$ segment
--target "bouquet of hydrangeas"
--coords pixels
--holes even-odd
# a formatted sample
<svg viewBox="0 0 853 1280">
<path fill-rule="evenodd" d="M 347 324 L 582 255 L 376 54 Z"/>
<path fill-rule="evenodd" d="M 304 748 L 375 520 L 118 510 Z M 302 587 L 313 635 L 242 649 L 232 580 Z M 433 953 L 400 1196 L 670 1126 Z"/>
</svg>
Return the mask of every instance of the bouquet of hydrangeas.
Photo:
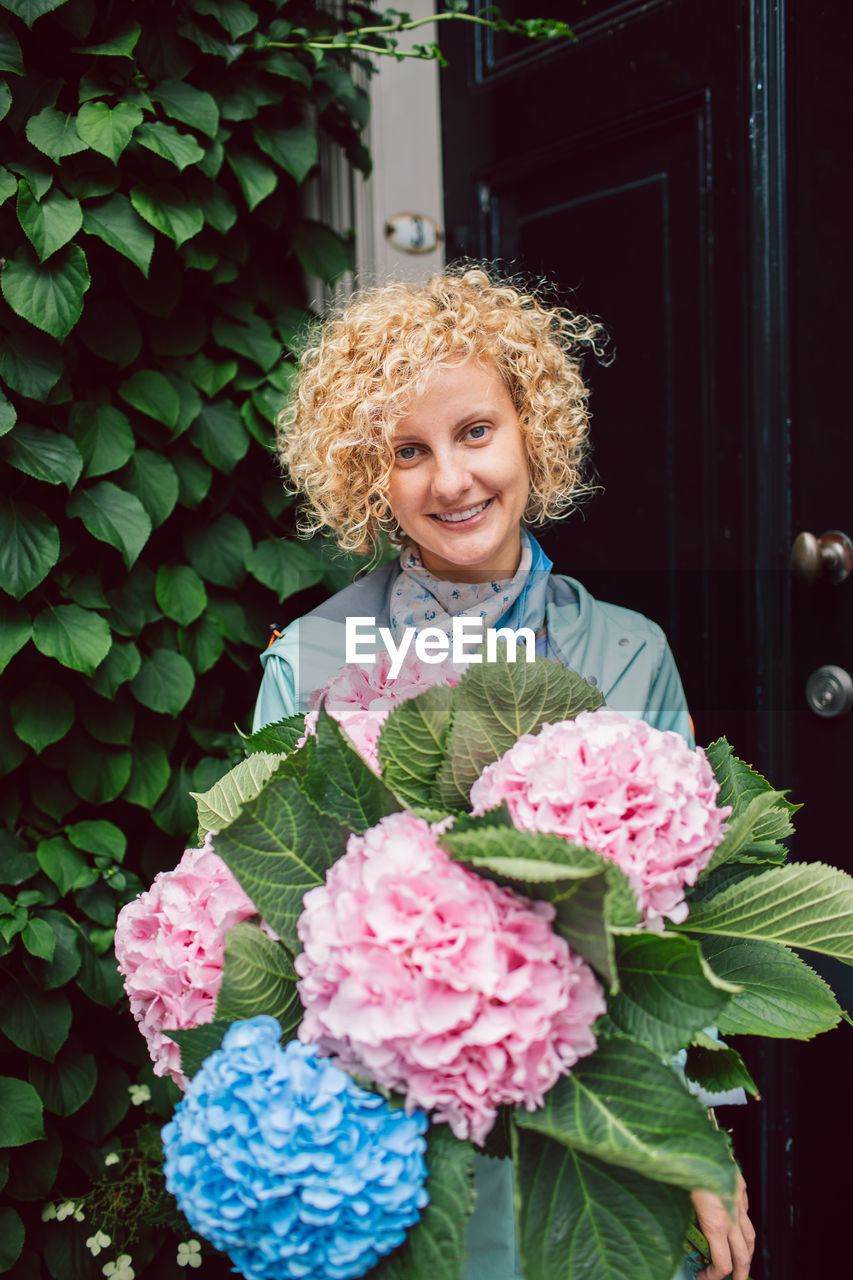
<svg viewBox="0 0 853 1280">
<path fill-rule="evenodd" d="M 737 1173 L 726 1140 L 684 1082 L 718 1091 L 755 1087 L 739 1054 L 708 1032 L 807 1039 L 836 1025 L 842 1014 L 829 987 L 797 954 L 803 948 L 853 963 L 853 879 L 829 866 L 786 861 L 793 806 L 719 740 L 705 751 L 602 706 L 599 691 L 553 662 L 515 663 L 500 659 L 441 679 L 406 672 L 386 690 L 380 673 L 342 672 L 312 712 L 265 728 L 248 740 L 249 757 L 198 801 L 205 850 L 192 852 L 122 913 L 117 933 L 118 960 L 159 1074 L 168 1071 L 188 1089 L 164 1136 L 167 1182 L 194 1228 L 230 1256 L 247 1280 L 299 1277 L 456 1280 L 462 1277 L 474 1149 L 513 1159 L 522 1268 L 528 1280 L 623 1274 L 638 1280 L 671 1280 L 690 1221 L 690 1189 L 732 1196 Z"/>
</svg>

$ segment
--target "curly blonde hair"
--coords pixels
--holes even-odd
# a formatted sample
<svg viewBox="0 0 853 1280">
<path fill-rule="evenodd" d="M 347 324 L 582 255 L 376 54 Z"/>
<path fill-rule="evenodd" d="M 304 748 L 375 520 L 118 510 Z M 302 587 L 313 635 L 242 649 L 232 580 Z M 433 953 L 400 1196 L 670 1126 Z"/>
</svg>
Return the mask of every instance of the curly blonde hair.
<svg viewBox="0 0 853 1280">
<path fill-rule="evenodd" d="M 394 459 L 392 439 L 396 422 L 410 412 L 412 399 L 423 391 L 432 371 L 441 363 L 473 359 L 496 367 L 509 392 L 521 424 L 528 456 L 530 491 L 524 521 L 535 526 L 568 512 L 583 492 L 588 438 L 588 391 L 580 371 L 584 347 L 601 354 L 605 332 L 597 322 L 559 307 L 546 307 L 532 292 L 491 278 L 484 269 L 464 267 L 434 276 L 424 286 L 398 282 L 358 292 L 321 327 L 319 339 L 303 353 L 290 402 L 278 419 L 279 456 L 294 488 L 308 499 L 299 527 L 307 534 L 330 528 L 343 549 L 360 555 L 375 552 L 383 533 L 401 541 L 387 496 Z"/>
</svg>

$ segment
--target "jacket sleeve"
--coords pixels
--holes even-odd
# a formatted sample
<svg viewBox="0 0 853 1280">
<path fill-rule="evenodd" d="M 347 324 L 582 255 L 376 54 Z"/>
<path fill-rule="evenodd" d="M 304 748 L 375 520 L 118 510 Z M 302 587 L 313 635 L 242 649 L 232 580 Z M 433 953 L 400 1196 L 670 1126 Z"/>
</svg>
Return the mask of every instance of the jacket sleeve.
<svg viewBox="0 0 853 1280">
<path fill-rule="evenodd" d="M 274 723 L 297 712 L 297 698 L 294 671 L 295 653 L 297 642 L 294 627 L 290 627 L 283 634 L 261 657 L 263 675 L 254 711 L 253 732 L 267 724 Z"/>
<path fill-rule="evenodd" d="M 691 747 L 695 746 L 693 727 L 680 677 L 671 651 L 662 630 L 652 623 L 655 634 L 654 638 L 658 648 L 658 655 L 651 681 L 643 719 L 658 729 L 675 731 L 687 740 Z"/>
</svg>

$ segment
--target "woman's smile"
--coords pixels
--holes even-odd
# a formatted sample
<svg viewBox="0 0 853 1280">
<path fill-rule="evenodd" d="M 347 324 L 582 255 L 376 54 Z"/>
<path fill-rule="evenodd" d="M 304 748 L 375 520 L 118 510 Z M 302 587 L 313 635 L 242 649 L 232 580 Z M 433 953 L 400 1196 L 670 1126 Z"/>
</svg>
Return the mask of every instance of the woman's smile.
<svg viewBox="0 0 853 1280">
<path fill-rule="evenodd" d="M 527 454 L 520 422 L 509 393 L 495 366 L 468 362 L 437 366 L 424 391 L 413 403 L 409 414 L 398 422 L 394 434 L 395 463 L 389 486 L 389 500 L 400 529 L 418 546 L 425 568 L 447 580 L 474 581 L 512 577 L 520 560 L 520 527 L 529 492 Z"/>
</svg>

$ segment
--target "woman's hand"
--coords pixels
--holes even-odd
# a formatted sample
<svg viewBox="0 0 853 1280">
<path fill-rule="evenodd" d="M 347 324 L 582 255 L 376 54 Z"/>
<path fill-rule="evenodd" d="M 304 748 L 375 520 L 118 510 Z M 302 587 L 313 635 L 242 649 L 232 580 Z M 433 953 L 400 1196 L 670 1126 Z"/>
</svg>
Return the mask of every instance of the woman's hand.
<svg viewBox="0 0 853 1280">
<path fill-rule="evenodd" d="M 718 1196 L 706 1191 L 694 1191 L 691 1196 L 700 1229 L 708 1240 L 711 1256 L 711 1264 L 697 1275 L 696 1280 L 722 1280 L 731 1275 L 733 1280 L 749 1280 L 749 1268 L 754 1249 L 755 1232 L 748 1215 L 748 1200 L 745 1181 L 739 1172 L 734 1201 L 735 1216 L 733 1221 L 725 1204 Z"/>
</svg>

